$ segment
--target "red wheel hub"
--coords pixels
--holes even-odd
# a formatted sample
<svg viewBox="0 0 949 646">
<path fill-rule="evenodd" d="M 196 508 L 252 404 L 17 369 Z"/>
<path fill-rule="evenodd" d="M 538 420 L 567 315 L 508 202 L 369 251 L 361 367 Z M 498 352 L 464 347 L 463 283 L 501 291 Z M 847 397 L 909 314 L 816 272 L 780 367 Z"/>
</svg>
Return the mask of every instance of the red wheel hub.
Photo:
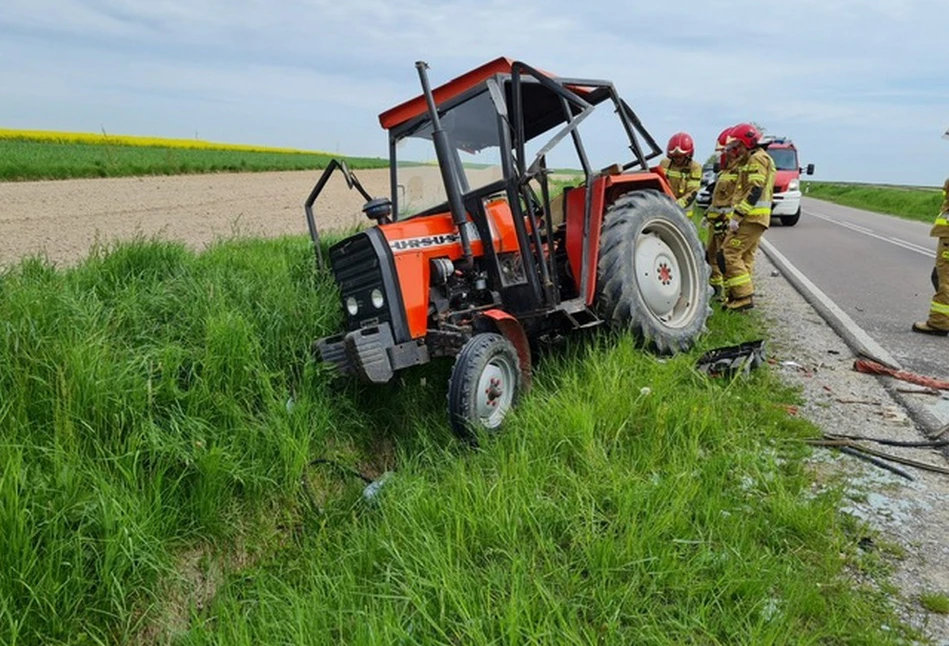
<svg viewBox="0 0 949 646">
<path fill-rule="evenodd" d="M 485 389 L 485 393 L 488 397 L 487 404 L 490 406 L 498 406 L 498 400 L 503 393 L 501 380 L 497 378 L 491 378 L 488 388 Z"/>
</svg>

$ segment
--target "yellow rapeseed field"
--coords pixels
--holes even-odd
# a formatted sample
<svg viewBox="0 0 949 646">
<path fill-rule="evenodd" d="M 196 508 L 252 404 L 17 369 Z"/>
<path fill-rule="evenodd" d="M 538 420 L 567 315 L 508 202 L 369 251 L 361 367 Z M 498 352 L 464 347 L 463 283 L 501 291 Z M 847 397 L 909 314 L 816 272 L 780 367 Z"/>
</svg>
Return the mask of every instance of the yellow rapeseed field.
<svg viewBox="0 0 949 646">
<path fill-rule="evenodd" d="M 197 139 L 183 139 L 117 135 L 102 133 L 82 133 L 36 130 L 24 130 L 0 128 L 0 140 L 13 140 L 55 143 L 74 143 L 104 145 L 115 145 L 188 149 L 228 150 L 247 152 L 302 153 L 309 154 L 331 154 L 326 152 L 274 147 L 210 142 Z"/>
</svg>

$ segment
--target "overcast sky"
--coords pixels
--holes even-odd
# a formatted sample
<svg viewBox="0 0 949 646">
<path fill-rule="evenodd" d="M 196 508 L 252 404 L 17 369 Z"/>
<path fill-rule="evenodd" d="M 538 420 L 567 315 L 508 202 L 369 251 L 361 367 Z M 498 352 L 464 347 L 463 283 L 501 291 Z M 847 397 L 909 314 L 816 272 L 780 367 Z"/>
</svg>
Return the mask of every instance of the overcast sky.
<svg viewBox="0 0 949 646">
<path fill-rule="evenodd" d="M 0 127 L 147 135 L 325 150 L 354 155 L 387 156 L 386 136 L 378 124 L 377 113 L 418 93 L 415 60 L 427 60 L 434 86 L 501 54 L 564 76 L 587 76 L 612 80 L 661 144 L 680 128 L 693 133 L 703 161 L 723 126 L 751 119 L 772 133 L 792 136 L 801 151 L 801 164 L 816 163 L 818 179 L 937 185 L 949 174 L 949 143 L 939 138 L 949 125 L 949 0 L 680 0 L 675 3 L 533 0 L 2 0 L 0 23 Z"/>
</svg>

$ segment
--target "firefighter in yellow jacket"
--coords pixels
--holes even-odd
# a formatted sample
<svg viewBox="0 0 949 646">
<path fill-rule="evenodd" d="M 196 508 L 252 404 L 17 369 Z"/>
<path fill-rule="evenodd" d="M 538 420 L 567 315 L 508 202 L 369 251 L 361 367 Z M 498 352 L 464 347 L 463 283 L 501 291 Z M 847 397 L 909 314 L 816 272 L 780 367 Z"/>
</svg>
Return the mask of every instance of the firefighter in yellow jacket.
<svg viewBox="0 0 949 646">
<path fill-rule="evenodd" d="M 710 267 L 710 283 L 717 297 L 724 298 L 724 280 L 719 258 L 727 229 L 728 219 L 733 209 L 733 199 L 738 177 L 733 157 L 729 157 L 724 154 L 732 126 L 722 131 L 717 139 L 715 151 L 719 156 L 719 174 L 715 181 L 710 204 L 705 217 L 708 225 L 706 247 L 706 259 Z"/>
<path fill-rule="evenodd" d="M 912 330 L 916 332 L 940 336 L 949 336 L 949 180 L 947 180 L 943 189 L 944 201 L 929 235 L 938 238 L 935 264 L 936 282 L 936 292 L 931 301 L 928 319 L 923 322 L 917 322 L 912 325 Z M 946 135 L 949 139 L 949 130 Z"/>
<path fill-rule="evenodd" d="M 694 140 L 688 133 L 680 132 L 673 135 L 670 139 L 667 146 L 667 156 L 660 163 L 660 167 L 667 179 L 678 205 L 688 211 L 700 188 L 702 172 L 702 166 L 697 162 L 693 161 L 694 149 Z"/>
<path fill-rule="evenodd" d="M 760 132 L 753 124 L 743 123 L 734 127 L 729 135 L 730 140 L 726 147 L 726 156 L 733 158 L 737 174 L 737 184 L 732 202 L 734 208 L 728 223 L 728 232 L 723 242 L 723 252 L 725 263 L 724 273 L 726 296 L 725 308 L 734 311 L 742 311 L 752 308 L 754 289 L 752 278 L 754 259 L 760 239 L 770 224 L 773 189 L 776 172 L 774 162 L 765 150 L 757 146 L 762 136 Z"/>
</svg>

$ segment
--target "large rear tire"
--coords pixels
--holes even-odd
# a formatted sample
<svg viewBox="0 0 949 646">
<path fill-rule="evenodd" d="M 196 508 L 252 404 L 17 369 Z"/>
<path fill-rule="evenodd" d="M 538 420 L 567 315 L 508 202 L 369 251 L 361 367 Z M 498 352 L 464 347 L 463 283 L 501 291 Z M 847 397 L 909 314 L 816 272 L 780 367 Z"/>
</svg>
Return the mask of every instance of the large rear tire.
<svg viewBox="0 0 949 646">
<path fill-rule="evenodd" d="M 780 216 L 780 219 L 783 226 L 791 227 L 797 224 L 801 216 L 801 207 L 799 207 L 795 214 L 788 216 Z"/>
<path fill-rule="evenodd" d="M 639 190 L 621 197 L 606 211 L 598 265 L 597 308 L 612 329 L 631 331 L 646 344 L 663 354 L 687 351 L 705 330 L 710 308 L 709 268 L 704 259 L 705 253 L 695 228 L 670 197 L 655 190 Z"/>
<path fill-rule="evenodd" d="M 512 343 L 502 335 L 494 333 L 481 333 L 468 340 L 456 358 L 449 383 L 448 406 L 451 426 L 456 435 L 467 440 L 474 440 L 479 431 L 493 431 L 499 428 L 505 416 L 517 401 L 521 390 L 522 374 L 518 354 Z"/>
</svg>

